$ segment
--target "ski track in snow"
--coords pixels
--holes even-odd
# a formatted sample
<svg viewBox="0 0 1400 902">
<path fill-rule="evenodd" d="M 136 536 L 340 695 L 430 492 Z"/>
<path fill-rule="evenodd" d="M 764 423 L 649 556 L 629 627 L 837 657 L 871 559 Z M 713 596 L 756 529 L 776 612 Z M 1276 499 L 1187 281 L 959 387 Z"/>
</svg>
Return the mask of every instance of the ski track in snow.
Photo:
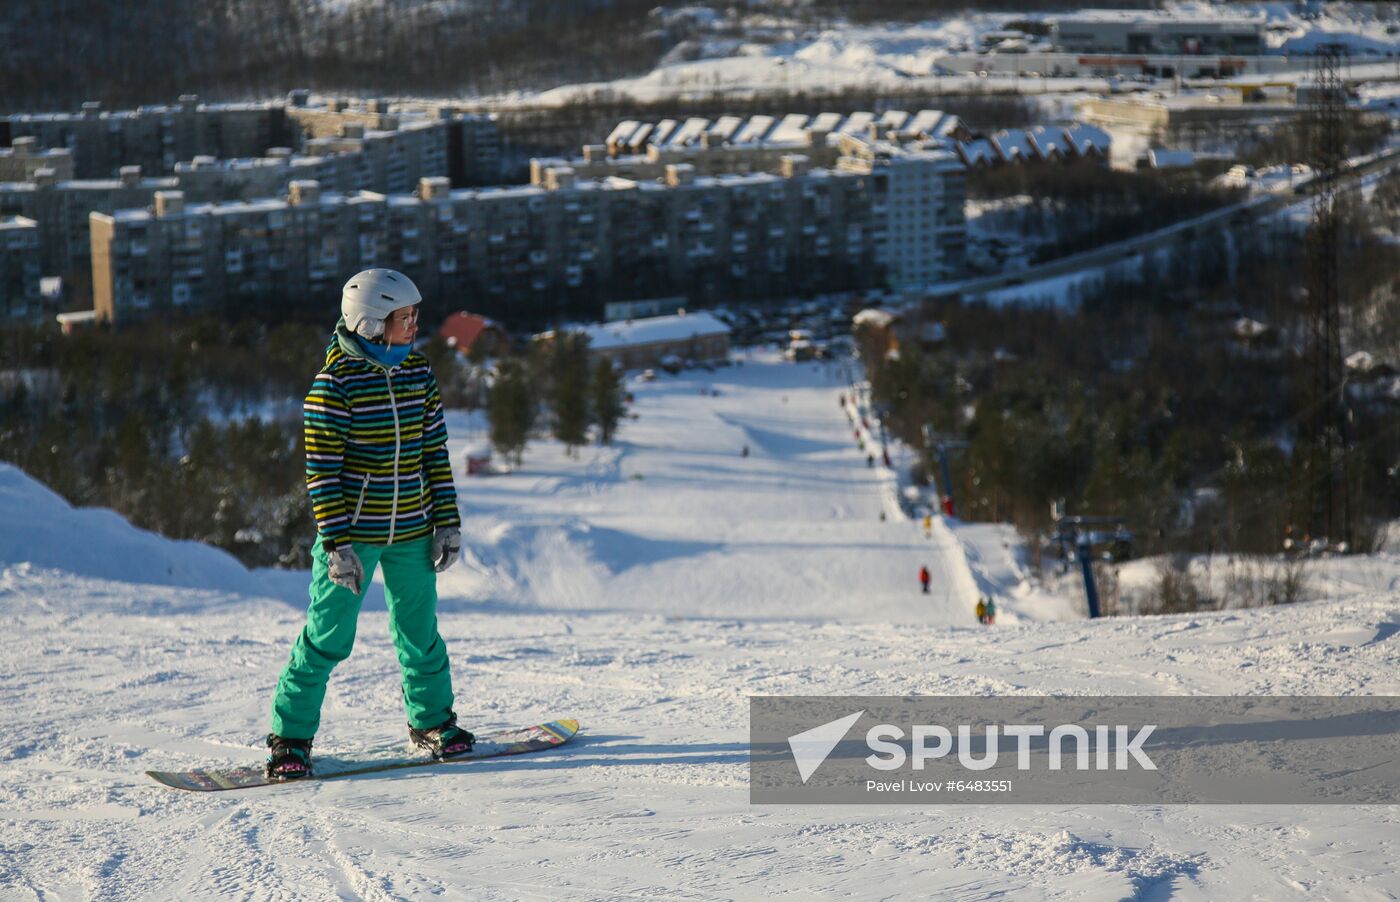
<svg viewBox="0 0 1400 902">
<path fill-rule="evenodd" d="M 1394 694 L 1400 691 L 1400 603 L 1390 590 L 1400 565 L 1384 556 L 1335 582 L 1332 599 L 1281 608 L 1083 623 L 1065 601 L 1031 585 L 1006 527 L 941 522 L 930 541 L 913 521 L 878 521 L 888 486 L 853 445 L 831 370 L 755 354 L 739 367 L 633 384 L 640 419 L 625 423 L 619 446 L 566 456 L 551 442 L 533 444 L 515 475 L 459 481 L 473 565 L 443 574 L 440 626 L 451 653 L 459 716 L 482 731 L 573 715 L 585 732 L 566 748 L 530 756 L 229 793 L 186 794 L 155 785 L 141 771 L 259 760 L 272 688 L 302 622 L 304 575 L 215 573 L 208 589 L 118 581 L 151 553 L 185 584 L 205 549 L 94 540 L 78 574 L 16 560 L 9 536 L 0 532 L 0 748 L 0 898 L 513 899 L 909 898 L 1144 899 L 1394 898 L 1397 806 L 750 806 L 748 799 L 747 713 L 750 694 Z M 396 662 L 376 588 L 367 602 L 354 655 L 334 673 L 315 750 L 323 761 L 406 747 Z M 82 518 L 86 512 L 45 508 L 10 470 L 2 483 L 31 516 Z M 998 591 L 1004 625 L 981 629 L 970 612 L 977 591 Z M 934 595 L 921 596 L 913 575 L 924 561 L 935 571 Z M 470 437 L 465 416 L 453 414 L 454 463 Z"/>
</svg>

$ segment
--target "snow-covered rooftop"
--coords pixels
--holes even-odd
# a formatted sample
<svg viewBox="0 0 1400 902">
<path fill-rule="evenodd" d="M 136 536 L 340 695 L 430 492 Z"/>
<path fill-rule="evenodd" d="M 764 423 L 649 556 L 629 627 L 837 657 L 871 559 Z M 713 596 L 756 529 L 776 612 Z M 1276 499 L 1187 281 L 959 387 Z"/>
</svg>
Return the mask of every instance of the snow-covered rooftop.
<svg viewBox="0 0 1400 902">
<path fill-rule="evenodd" d="M 1043 126 L 1037 126 L 1027 131 L 1027 137 L 1034 148 L 1037 156 L 1043 159 L 1049 159 L 1055 156 L 1064 156 L 1073 152 L 1068 146 L 1062 129 Z"/>
<path fill-rule="evenodd" d="M 577 329 L 590 337 L 590 347 L 597 349 L 603 349 L 652 344 L 667 341 L 680 341 L 695 337 L 727 335 L 731 328 L 707 311 L 696 312 L 623 321 L 587 326 Z"/>
<path fill-rule="evenodd" d="M 605 143 L 610 145 L 615 144 L 625 144 L 631 136 L 641 124 L 635 120 L 625 120 L 617 125 L 607 137 Z"/>
<path fill-rule="evenodd" d="M 988 139 L 975 139 L 967 142 L 959 142 L 958 148 L 965 164 L 969 167 L 975 167 L 981 165 L 993 165 L 999 161 L 998 154 Z"/>
<path fill-rule="evenodd" d="M 854 316 L 852 321 L 855 326 L 869 326 L 877 328 L 884 328 L 893 323 L 895 316 L 890 312 L 876 308 L 868 308 L 860 311 Z"/>
<path fill-rule="evenodd" d="M 1095 152 L 1102 155 L 1107 155 L 1111 147 L 1112 139 L 1108 132 L 1096 126 L 1083 123 L 1074 123 L 1064 127 L 1063 131 L 1066 140 L 1074 150 L 1076 154 L 1083 156 Z"/>
<path fill-rule="evenodd" d="M 1033 145 L 1025 131 L 1021 129 L 1004 129 L 991 134 L 991 142 L 1005 162 L 1023 162 L 1035 160 L 1038 156 Z"/>
</svg>

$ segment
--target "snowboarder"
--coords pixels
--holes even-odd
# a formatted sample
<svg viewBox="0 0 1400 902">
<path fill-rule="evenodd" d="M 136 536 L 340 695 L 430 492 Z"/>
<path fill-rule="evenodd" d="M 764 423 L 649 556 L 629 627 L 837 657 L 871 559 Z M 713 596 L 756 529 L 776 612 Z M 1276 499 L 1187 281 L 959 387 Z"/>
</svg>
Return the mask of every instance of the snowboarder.
<svg viewBox="0 0 1400 902">
<path fill-rule="evenodd" d="M 920 567 L 918 575 L 923 594 L 929 594 L 930 588 L 931 575 L 926 565 Z"/>
<path fill-rule="evenodd" d="M 436 575 L 455 563 L 460 551 L 460 523 L 438 387 L 426 357 L 412 351 L 421 294 L 405 275 L 388 269 L 370 269 L 353 276 L 342 289 L 341 316 L 304 405 L 307 482 L 317 527 L 307 620 L 279 680 L 272 704 L 267 777 L 282 780 L 311 776 L 311 751 L 330 672 L 351 653 L 361 602 L 377 567 L 383 567 L 389 626 L 401 668 L 403 694 L 411 743 L 442 759 L 470 752 L 474 736 L 456 725 L 448 655 L 436 622 Z"/>
<path fill-rule="evenodd" d="M 985 625 L 986 609 L 985 600 L 980 596 L 975 608 L 975 611 L 978 622 Z"/>
</svg>

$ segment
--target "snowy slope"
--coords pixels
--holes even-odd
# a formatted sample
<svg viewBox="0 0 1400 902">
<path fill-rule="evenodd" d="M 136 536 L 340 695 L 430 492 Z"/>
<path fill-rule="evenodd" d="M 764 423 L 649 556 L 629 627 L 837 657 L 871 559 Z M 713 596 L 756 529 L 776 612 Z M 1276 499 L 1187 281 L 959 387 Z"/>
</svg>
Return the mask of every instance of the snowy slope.
<svg viewBox="0 0 1400 902">
<path fill-rule="evenodd" d="M 442 618 L 463 721 L 482 730 L 574 715 L 587 732 L 559 753 L 331 782 L 215 795 L 182 794 L 147 781 L 141 770 L 257 760 L 271 689 L 301 623 L 301 601 L 231 594 L 220 577 L 200 589 L 72 571 L 11 529 L 0 536 L 0 850 L 0 899 L 344 898 L 349 899 L 881 898 L 1150 899 L 1394 898 L 1398 810 L 1395 806 L 753 807 L 747 797 L 747 705 L 750 694 L 1298 693 L 1391 695 L 1400 692 L 1398 562 L 1383 558 L 1324 602 L 1219 614 L 1103 621 L 1053 620 L 1065 612 L 1033 594 L 1007 601 L 1016 621 L 987 630 L 973 623 L 946 549 L 965 549 L 962 565 L 978 586 L 1018 586 L 1023 567 L 1004 527 L 954 524 L 926 541 L 913 522 L 878 519 L 887 486 L 855 447 L 829 371 L 764 357 L 734 368 L 637 384 L 639 419 L 625 424 L 622 446 L 569 459 L 548 442 L 530 446 L 522 471 L 488 480 L 458 478 L 475 565 L 444 574 Z M 379 600 L 362 615 L 356 652 L 333 676 L 317 755 L 343 758 L 403 737 L 397 667 Z M 88 533 L 89 560 L 137 557 L 121 530 Z M 85 512 L 33 505 L 32 528 L 59 528 Z M 926 558 L 948 595 L 920 596 L 912 574 Z M 188 548 L 171 543 L 143 560 L 189 563 Z M 37 492 L 12 470 L 8 491 Z M 453 445 L 472 440 L 459 417 Z"/>
<path fill-rule="evenodd" d="M 530 448 L 523 473 L 473 480 L 463 486 L 464 531 L 476 566 L 447 573 L 440 584 L 445 606 L 485 602 L 513 609 L 642 611 L 689 617 L 832 618 L 973 623 L 971 588 L 957 595 L 949 568 L 960 563 L 950 534 L 928 541 L 908 521 L 880 520 L 890 485 L 887 470 L 867 467 L 836 401 L 842 389 L 835 366 L 786 364 L 771 354 L 739 359 L 742 365 L 629 384 L 639 419 L 628 422 L 614 448 L 584 448 L 576 461 L 551 444 Z M 935 603 L 924 604 L 909 594 L 921 563 L 935 572 Z M 449 417 L 453 458 L 476 440 L 465 417 Z"/>
<path fill-rule="evenodd" d="M 845 89 L 949 92 L 989 90 L 989 81 L 972 76 L 938 76 L 940 59 L 952 53 L 976 52 L 988 34 L 1003 30 L 1009 21 L 1050 21 L 1062 15 L 1058 12 L 972 12 L 942 19 L 865 25 L 814 23 L 783 9 L 767 14 L 758 10 L 733 21 L 710 15 L 697 17 L 686 40 L 651 71 L 641 76 L 594 83 L 566 85 L 539 93 L 493 98 L 507 105 L 518 103 L 552 105 L 602 93 L 648 101 L 686 95 L 708 96 L 719 91 L 740 94 L 841 91 Z M 1225 3 L 1178 0 L 1166 3 L 1163 9 L 1192 19 L 1253 17 L 1266 25 L 1265 43 L 1269 53 L 1298 54 L 1310 52 L 1319 42 L 1343 43 L 1358 60 L 1385 59 L 1400 51 L 1400 36 L 1388 30 L 1399 23 L 1387 4 L 1338 2 L 1301 4 L 1282 0 Z M 1059 78 L 1027 83 L 1027 92 L 1105 90 L 1104 78 Z M 1018 85 L 992 82 L 992 90 L 1016 90 Z M 1375 77 L 1393 78 L 1393 69 L 1381 67 Z"/>
</svg>

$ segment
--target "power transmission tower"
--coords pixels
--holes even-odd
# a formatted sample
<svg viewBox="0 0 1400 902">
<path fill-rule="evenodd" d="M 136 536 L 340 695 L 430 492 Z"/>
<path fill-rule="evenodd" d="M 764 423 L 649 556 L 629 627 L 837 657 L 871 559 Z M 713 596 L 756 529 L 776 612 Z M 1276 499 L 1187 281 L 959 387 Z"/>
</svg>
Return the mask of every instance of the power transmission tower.
<svg viewBox="0 0 1400 902">
<path fill-rule="evenodd" d="M 1348 442 L 1340 335 L 1340 260 L 1342 222 L 1339 207 L 1340 178 L 1346 161 L 1344 121 L 1346 93 L 1340 73 L 1344 46 L 1324 43 L 1316 51 L 1313 69 L 1313 96 L 1306 122 L 1312 178 L 1312 222 L 1306 237 L 1306 277 L 1308 292 L 1308 383 L 1304 390 L 1299 427 L 1305 446 L 1299 449 L 1302 462 L 1299 520 L 1313 539 L 1352 548 L 1352 523 L 1347 461 Z"/>
</svg>

